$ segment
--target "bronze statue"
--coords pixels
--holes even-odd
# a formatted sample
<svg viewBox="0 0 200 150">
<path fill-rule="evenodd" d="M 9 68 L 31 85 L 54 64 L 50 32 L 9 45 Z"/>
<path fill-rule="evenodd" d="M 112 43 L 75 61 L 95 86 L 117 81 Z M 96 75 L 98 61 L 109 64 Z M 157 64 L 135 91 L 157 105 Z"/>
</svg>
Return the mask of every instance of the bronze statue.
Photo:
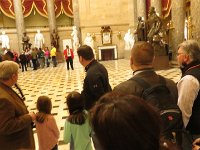
<svg viewBox="0 0 200 150">
<path fill-rule="evenodd" d="M 157 15 L 154 7 L 150 7 L 149 14 L 148 13 L 148 18 L 147 22 L 146 22 L 148 26 L 147 33 L 147 40 L 152 43 L 154 38 L 154 36 L 160 36 L 158 35 L 161 29 L 162 25 L 162 23 L 160 17 Z"/>
<path fill-rule="evenodd" d="M 33 44 L 29 43 L 30 39 L 29 36 L 27 36 L 26 32 L 22 33 L 25 35 L 22 37 L 22 40 L 23 44 L 22 42 L 23 46 L 23 50 L 24 50 L 31 47 L 31 45 Z"/>
<path fill-rule="evenodd" d="M 139 16 L 138 19 L 138 24 L 136 29 L 135 34 L 137 34 L 137 41 L 146 41 L 145 25 L 145 23 L 143 19 L 141 19 L 143 18 Z"/>
<path fill-rule="evenodd" d="M 57 50 L 59 47 L 59 37 L 55 29 L 54 29 L 51 35 L 51 45 L 53 45 Z"/>
</svg>

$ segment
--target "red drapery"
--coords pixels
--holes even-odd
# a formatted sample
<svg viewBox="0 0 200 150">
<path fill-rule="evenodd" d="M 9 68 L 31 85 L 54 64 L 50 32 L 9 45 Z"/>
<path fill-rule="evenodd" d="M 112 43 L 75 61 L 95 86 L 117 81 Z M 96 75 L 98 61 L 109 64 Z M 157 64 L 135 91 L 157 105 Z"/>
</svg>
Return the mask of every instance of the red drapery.
<svg viewBox="0 0 200 150">
<path fill-rule="evenodd" d="M 22 6 L 24 17 L 28 17 L 31 13 L 33 10 L 38 12 L 41 16 L 48 17 L 47 11 L 47 7 L 46 0 L 22 0 Z M 63 13 L 68 16 L 71 17 L 73 17 L 72 0 L 54 0 L 55 4 L 55 11 L 56 17 L 60 17 L 58 16 Z M 0 0 L 0 10 L 7 16 L 11 18 L 15 18 L 14 8 L 13 4 L 13 0 Z"/>
<path fill-rule="evenodd" d="M 25 17 L 29 16 L 33 9 L 35 8 L 36 11 L 41 15 L 45 17 L 47 17 L 47 8 L 46 4 L 47 5 L 45 0 L 24 0 L 22 1 L 23 11 L 24 17 Z"/>
<path fill-rule="evenodd" d="M 57 18 L 61 13 L 66 13 L 64 14 L 70 17 L 74 16 L 73 15 L 72 4 L 72 0 L 55 0 L 55 13 Z"/>
<path fill-rule="evenodd" d="M 164 18 L 168 17 L 170 13 L 171 9 L 171 0 L 162 0 L 162 13 Z"/>
<path fill-rule="evenodd" d="M 15 16 L 13 4 L 13 0 L 0 0 L 0 10 L 7 16 L 11 18 L 14 18 Z"/>
<path fill-rule="evenodd" d="M 162 14 L 164 18 L 168 17 L 170 13 L 171 9 L 171 0 L 162 0 Z M 150 3 L 151 5 L 151 0 L 146 0 L 146 7 L 147 13 L 149 11 Z"/>
</svg>

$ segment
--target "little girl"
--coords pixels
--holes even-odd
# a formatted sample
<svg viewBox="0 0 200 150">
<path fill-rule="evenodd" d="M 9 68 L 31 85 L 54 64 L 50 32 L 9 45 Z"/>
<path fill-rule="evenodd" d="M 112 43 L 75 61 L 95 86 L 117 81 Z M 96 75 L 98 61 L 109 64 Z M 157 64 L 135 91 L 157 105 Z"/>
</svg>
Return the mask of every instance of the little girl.
<svg viewBox="0 0 200 150">
<path fill-rule="evenodd" d="M 81 97 L 80 93 L 73 91 L 67 97 L 66 101 L 69 111 L 69 116 L 65 123 L 64 130 L 64 142 L 66 143 L 70 143 L 70 150 L 92 150 L 91 137 L 91 128 L 89 124 L 88 117 L 86 110 L 84 110 L 84 106 L 83 101 L 81 98 Z"/>
<path fill-rule="evenodd" d="M 45 96 L 40 96 L 37 101 L 37 108 L 39 112 L 36 115 L 36 122 L 35 120 L 36 127 L 37 137 L 38 135 L 39 150 L 57 150 L 58 148 L 58 144 L 57 146 L 59 136 L 59 132 L 55 119 L 51 114 L 52 106 L 51 100 L 49 97 Z"/>
</svg>

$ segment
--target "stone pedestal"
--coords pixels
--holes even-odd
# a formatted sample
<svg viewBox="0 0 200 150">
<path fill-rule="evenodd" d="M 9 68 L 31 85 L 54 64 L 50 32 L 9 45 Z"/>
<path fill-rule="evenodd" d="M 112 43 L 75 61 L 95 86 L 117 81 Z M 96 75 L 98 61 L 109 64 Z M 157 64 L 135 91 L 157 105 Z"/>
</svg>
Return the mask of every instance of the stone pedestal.
<svg viewBox="0 0 200 150">
<path fill-rule="evenodd" d="M 167 56 L 155 56 L 153 63 L 153 66 L 155 70 L 159 70 L 168 69 L 169 67 L 169 57 Z"/>
<path fill-rule="evenodd" d="M 56 58 L 58 63 L 60 63 L 64 62 L 64 58 L 63 53 L 59 51 L 60 52 L 56 52 Z"/>
</svg>

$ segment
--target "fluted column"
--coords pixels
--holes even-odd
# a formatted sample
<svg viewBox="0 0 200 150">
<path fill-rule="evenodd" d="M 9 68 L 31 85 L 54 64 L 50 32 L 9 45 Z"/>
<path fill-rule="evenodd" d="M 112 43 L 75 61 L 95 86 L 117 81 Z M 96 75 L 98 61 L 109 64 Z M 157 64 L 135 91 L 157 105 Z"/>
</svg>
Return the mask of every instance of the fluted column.
<svg viewBox="0 0 200 150">
<path fill-rule="evenodd" d="M 55 28 L 56 31 L 56 20 L 55 13 L 54 0 L 48 0 L 46 1 L 47 3 L 48 20 L 49 24 L 50 33 L 52 33 Z"/>
<path fill-rule="evenodd" d="M 199 42 L 200 44 L 200 30 L 199 25 L 200 27 L 200 21 L 199 17 L 200 11 L 199 6 L 200 8 L 200 0 L 191 0 L 191 9 L 192 7 L 191 12 L 191 30 L 192 38 L 193 38 Z"/>
<path fill-rule="evenodd" d="M 158 13 L 161 18 L 162 16 L 162 1 L 160 0 L 151 0 L 151 6 L 155 7 L 156 9 L 157 14 Z"/>
<path fill-rule="evenodd" d="M 79 5 L 78 0 L 74 0 L 72 1 L 73 11 L 74 25 L 74 27 L 75 25 L 78 32 L 78 35 L 80 43 L 81 45 L 81 40 L 82 42 L 81 37 L 81 36 L 80 32 L 81 34 L 80 23 L 79 9 Z"/>
<path fill-rule="evenodd" d="M 185 0 L 172 0 L 172 16 L 173 28 L 175 28 L 170 30 L 171 34 L 171 43 L 169 43 L 171 46 L 172 50 L 172 54 L 173 58 L 171 59 L 176 59 L 176 55 L 174 54 L 176 54 L 178 43 L 179 45 L 182 41 L 183 43 L 184 37 L 184 33 L 185 17 L 185 9 L 186 5 Z"/>
<path fill-rule="evenodd" d="M 129 24 L 130 28 L 134 28 L 135 29 L 137 25 L 137 1 L 135 0 L 129 0 L 129 6 L 128 4 L 129 11 L 129 15 L 128 13 L 129 17 Z"/>
<path fill-rule="evenodd" d="M 146 19 L 147 14 L 146 9 L 146 0 L 137 0 L 137 17 L 141 16 L 141 18 L 142 16 L 145 21 Z"/>
<path fill-rule="evenodd" d="M 24 24 L 24 18 L 22 10 L 22 4 L 21 0 L 14 0 L 13 2 L 14 4 L 15 18 L 17 33 L 18 41 L 18 45 L 19 51 L 22 51 L 23 49 L 22 42 L 23 32 L 25 31 Z"/>
</svg>

